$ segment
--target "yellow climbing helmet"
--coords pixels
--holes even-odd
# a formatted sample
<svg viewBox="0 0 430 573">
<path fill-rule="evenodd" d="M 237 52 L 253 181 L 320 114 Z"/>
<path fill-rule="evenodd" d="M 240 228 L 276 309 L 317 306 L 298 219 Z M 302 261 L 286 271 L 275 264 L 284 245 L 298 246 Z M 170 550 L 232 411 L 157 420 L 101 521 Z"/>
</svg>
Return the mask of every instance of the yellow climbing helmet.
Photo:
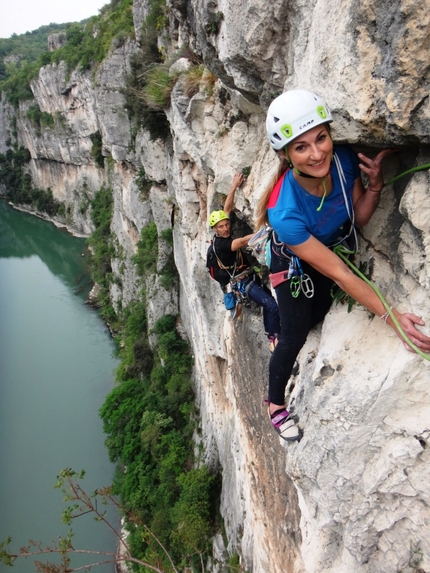
<svg viewBox="0 0 430 573">
<path fill-rule="evenodd" d="M 219 210 L 211 213 L 209 220 L 210 227 L 212 228 L 219 222 L 226 219 L 229 219 L 229 215 L 227 215 L 223 210 Z"/>
</svg>

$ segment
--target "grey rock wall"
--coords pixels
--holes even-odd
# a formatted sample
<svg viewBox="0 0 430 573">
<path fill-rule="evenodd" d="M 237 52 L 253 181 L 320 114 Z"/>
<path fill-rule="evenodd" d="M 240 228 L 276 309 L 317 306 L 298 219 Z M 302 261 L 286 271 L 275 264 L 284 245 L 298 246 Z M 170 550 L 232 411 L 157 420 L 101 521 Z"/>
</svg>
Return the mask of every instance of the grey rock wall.
<svg viewBox="0 0 430 573">
<path fill-rule="evenodd" d="M 223 308 L 221 290 L 209 278 L 203 264 L 210 237 L 208 214 L 221 205 L 234 173 L 251 166 L 249 177 L 237 194 L 236 213 L 241 223 L 252 227 L 256 204 L 278 163 L 265 138 L 265 110 L 269 101 L 285 88 L 304 87 L 322 95 L 334 112 L 334 137 L 373 154 L 379 148 L 396 145 L 400 151 L 385 161 L 385 181 L 412 166 L 429 162 L 429 9 L 425 0 L 315 2 L 242 0 L 238 2 L 190 0 L 168 0 L 170 52 L 187 43 L 218 78 L 211 96 L 202 89 L 189 99 L 181 78 L 174 88 L 167 113 L 173 138 L 166 144 L 151 141 L 143 129 L 132 142 L 121 90 L 132 54 L 139 54 L 139 45 L 132 41 L 112 52 L 93 78 L 75 71 L 68 79 L 63 65 L 45 67 L 31 86 L 40 109 L 55 115 L 55 128 L 44 128 L 39 135 L 26 117 L 27 104 L 23 104 L 18 115 L 18 141 L 30 149 L 32 179 L 72 207 L 71 230 L 91 233 L 91 222 L 81 203 L 104 184 L 113 188 L 115 209 L 112 227 L 118 242 L 118 255 L 112 266 L 119 279 L 112 288 L 114 304 L 128 304 L 140 287 L 131 259 L 142 228 L 154 220 L 160 233 L 173 224 L 174 252 L 180 279 L 179 292 L 164 289 L 155 278 L 147 284 L 150 323 L 166 312 L 179 312 L 194 353 L 196 395 L 202 418 L 202 438 L 208 463 L 223 469 L 221 508 L 228 540 L 227 548 L 218 535 L 212 571 L 225 571 L 220 561 L 237 550 L 244 570 L 256 573 L 371 573 L 411 571 L 410 558 L 419 556 L 421 570 L 430 572 L 428 454 L 430 425 L 429 362 L 406 351 L 392 330 L 358 306 L 350 314 L 343 305 L 333 306 L 324 323 L 312 332 L 299 357 L 299 373 L 288 383 L 287 399 L 305 433 L 300 444 L 281 444 L 269 424 L 264 403 L 269 354 L 259 313 L 246 310 L 242 322 L 234 323 Z M 372 279 L 392 306 L 417 313 L 430 325 L 430 210 L 429 175 L 427 171 L 408 176 L 383 189 L 381 204 L 369 225 L 362 231 L 360 259 L 373 267 Z M 0 107 L 0 151 L 6 149 L 12 111 L 3 98 Z M 105 168 L 98 167 L 91 154 L 91 135 L 101 133 Z M 154 183 L 147 199 L 141 197 L 135 178 L 141 166 Z M 135 0 L 133 10 L 137 33 L 148 12 L 148 1 Z M 169 253 L 169 247 L 160 239 L 159 270 Z"/>
</svg>

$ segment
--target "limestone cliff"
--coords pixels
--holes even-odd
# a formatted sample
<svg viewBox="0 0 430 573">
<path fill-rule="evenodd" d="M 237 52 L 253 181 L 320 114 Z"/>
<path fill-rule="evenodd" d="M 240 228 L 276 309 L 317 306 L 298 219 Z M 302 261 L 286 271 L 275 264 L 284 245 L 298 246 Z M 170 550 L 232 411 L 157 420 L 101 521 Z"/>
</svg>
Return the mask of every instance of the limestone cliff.
<svg viewBox="0 0 430 573">
<path fill-rule="evenodd" d="M 31 87 L 39 108 L 55 116 L 55 126 L 36 131 L 26 114 L 29 104 L 22 103 L 17 116 L 17 140 L 30 150 L 32 180 L 69 206 L 68 228 L 87 235 L 92 229 L 86 205 L 97 189 L 108 183 L 114 190 L 115 211 L 112 225 L 122 255 L 113 261 L 113 270 L 121 279 L 111 289 L 115 304 L 130 302 L 138 288 L 132 260 L 141 228 L 154 219 L 160 233 L 173 224 L 175 262 L 180 276 L 180 293 L 166 290 L 155 281 L 147 285 L 151 321 L 164 312 L 179 312 L 194 352 L 196 393 L 202 416 L 203 439 L 209 462 L 221 465 L 223 477 L 221 509 L 229 542 L 225 548 L 220 535 L 215 541 L 215 557 L 221 560 L 227 552 L 241 554 L 243 569 L 255 573 L 365 573 L 430 571 L 430 513 L 429 456 L 430 420 L 430 362 L 406 351 L 394 332 L 359 306 L 349 313 L 343 305 L 333 307 L 323 324 L 312 332 L 299 357 L 300 369 L 289 385 L 287 399 L 305 432 L 300 444 L 282 445 L 270 427 L 264 405 L 269 355 L 258 314 L 245 312 L 243 321 L 234 325 L 223 309 L 221 291 L 205 272 L 204 259 L 210 236 L 207 222 L 210 211 L 219 206 L 235 172 L 251 166 L 249 177 L 237 195 L 236 210 L 239 219 L 251 226 L 256 203 L 276 167 L 276 159 L 266 140 L 264 124 L 268 102 L 282 90 L 301 86 L 323 95 L 334 114 L 334 138 L 373 153 L 378 148 L 396 145 L 400 151 L 385 162 L 385 179 L 430 160 L 428 148 L 430 131 L 429 74 L 430 13 L 426 0 L 400 0 L 379 2 L 260 0 L 227 1 L 168 0 L 169 29 L 158 42 L 171 53 L 187 45 L 218 78 L 211 94 L 202 89 L 190 95 L 181 76 L 174 88 L 167 113 L 172 137 L 165 144 L 151 140 L 143 128 L 133 140 L 122 91 L 132 55 L 142 53 L 138 40 L 113 49 L 94 75 L 75 71 L 68 77 L 65 67 L 53 64 L 43 68 Z M 373 268 L 372 278 L 392 306 L 419 314 L 430 325 L 430 194 L 427 170 L 401 179 L 383 191 L 381 204 L 370 224 L 362 231 L 360 258 Z M 3 97 L 0 106 L 0 151 L 7 148 L 13 111 Z M 147 11 L 147 0 L 135 0 L 133 9 L 137 39 Z M 142 198 L 135 180 L 141 166 L 153 184 L 148 198 Z M 91 152 L 94 134 L 101 136 L 105 167 L 98 166 Z M 174 65 L 188 67 L 185 58 Z M 168 248 L 160 241 L 163 257 Z"/>
</svg>

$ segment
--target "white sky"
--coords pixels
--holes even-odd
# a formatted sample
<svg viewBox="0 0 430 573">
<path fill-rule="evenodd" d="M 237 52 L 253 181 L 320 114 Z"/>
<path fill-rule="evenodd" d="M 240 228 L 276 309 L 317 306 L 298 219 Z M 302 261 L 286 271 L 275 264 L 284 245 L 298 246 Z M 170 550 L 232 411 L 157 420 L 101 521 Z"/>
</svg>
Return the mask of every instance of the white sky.
<svg viewBox="0 0 430 573">
<path fill-rule="evenodd" d="M 101 7 L 109 3 L 109 0 L 0 0 L 0 38 L 9 38 L 13 33 L 20 34 L 34 30 L 43 25 L 47 25 L 51 23 L 62 23 L 79 21 L 98 14 Z"/>
</svg>

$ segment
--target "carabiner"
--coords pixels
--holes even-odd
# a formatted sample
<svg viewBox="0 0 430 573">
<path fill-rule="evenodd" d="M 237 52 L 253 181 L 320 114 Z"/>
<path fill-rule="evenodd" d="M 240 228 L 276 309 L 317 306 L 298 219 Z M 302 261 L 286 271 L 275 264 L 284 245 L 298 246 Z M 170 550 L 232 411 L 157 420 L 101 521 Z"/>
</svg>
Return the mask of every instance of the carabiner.
<svg viewBox="0 0 430 573">
<path fill-rule="evenodd" d="M 312 279 L 306 274 L 302 274 L 300 277 L 300 285 L 304 295 L 308 298 L 312 298 L 314 295 L 314 285 Z"/>
<path fill-rule="evenodd" d="M 291 277 L 290 282 L 290 290 L 291 294 L 295 299 L 299 296 L 301 289 L 301 282 L 300 278 L 296 275 Z"/>
</svg>

